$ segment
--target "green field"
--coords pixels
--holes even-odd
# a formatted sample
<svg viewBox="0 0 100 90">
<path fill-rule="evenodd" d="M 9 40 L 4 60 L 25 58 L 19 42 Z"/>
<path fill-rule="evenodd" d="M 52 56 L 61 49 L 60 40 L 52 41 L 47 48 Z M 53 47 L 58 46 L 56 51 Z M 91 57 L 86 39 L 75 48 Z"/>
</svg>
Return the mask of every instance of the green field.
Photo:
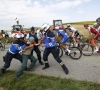
<svg viewBox="0 0 100 90">
<path fill-rule="evenodd" d="M 92 25 L 96 22 L 94 21 L 82 21 L 80 22 L 75 22 L 63 23 L 63 25 L 70 24 L 68 23 L 75 25 L 73 24 L 80 25 L 87 24 Z"/>
<path fill-rule="evenodd" d="M 59 77 L 53 77 L 40 75 L 28 73 L 24 73 L 19 79 L 15 79 L 14 77 L 15 73 L 15 71 L 7 71 L 4 75 L 0 76 L 0 90 L 100 90 L 100 84 L 94 82 L 82 81 L 75 80 L 71 79 L 67 79 L 63 78 L 63 79 Z"/>
</svg>

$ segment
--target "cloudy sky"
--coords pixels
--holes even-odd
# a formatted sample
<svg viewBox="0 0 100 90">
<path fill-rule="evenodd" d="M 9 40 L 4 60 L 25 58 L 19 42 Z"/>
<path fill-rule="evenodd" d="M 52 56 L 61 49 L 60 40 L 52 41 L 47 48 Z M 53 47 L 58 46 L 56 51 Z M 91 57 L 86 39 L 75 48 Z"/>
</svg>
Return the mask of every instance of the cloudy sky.
<svg viewBox="0 0 100 90">
<path fill-rule="evenodd" d="M 21 25 L 22 24 L 28 28 L 32 26 L 40 26 L 44 23 L 48 23 L 52 24 L 54 19 L 62 19 L 63 23 L 70 22 L 83 21 L 94 20 L 98 17 L 100 16 L 100 10 L 99 12 L 100 6 L 100 0 L 0 0 L 0 30 L 5 29 L 11 29 L 11 27 L 14 23 L 15 25 L 15 18 L 17 17 L 19 20 Z"/>
</svg>

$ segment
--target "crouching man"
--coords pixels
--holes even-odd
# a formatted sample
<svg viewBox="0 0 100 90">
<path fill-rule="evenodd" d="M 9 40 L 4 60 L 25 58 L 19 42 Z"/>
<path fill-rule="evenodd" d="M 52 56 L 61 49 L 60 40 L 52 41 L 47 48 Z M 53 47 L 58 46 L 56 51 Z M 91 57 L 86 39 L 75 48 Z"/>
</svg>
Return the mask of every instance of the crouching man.
<svg viewBox="0 0 100 90">
<path fill-rule="evenodd" d="M 16 35 L 16 39 L 17 38 L 12 44 L 6 54 L 6 57 L 4 65 L 1 69 L 0 71 L 0 75 L 2 75 L 5 71 L 6 69 L 10 67 L 10 64 L 13 58 L 18 59 L 21 63 L 22 61 L 22 56 L 20 55 L 20 51 L 22 51 L 26 46 L 27 45 L 24 41 L 24 35 L 20 33 Z"/>
</svg>

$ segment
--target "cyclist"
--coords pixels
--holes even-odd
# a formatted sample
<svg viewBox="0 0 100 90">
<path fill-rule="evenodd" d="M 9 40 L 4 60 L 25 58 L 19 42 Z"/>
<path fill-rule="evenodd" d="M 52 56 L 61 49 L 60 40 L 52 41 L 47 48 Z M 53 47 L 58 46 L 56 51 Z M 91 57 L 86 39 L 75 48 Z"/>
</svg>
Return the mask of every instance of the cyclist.
<svg viewBox="0 0 100 90">
<path fill-rule="evenodd" d="M 77 38 L 79 34 L 78 30 L 73 27 L 69 24 L 67 24 L 67 29 L 70 31 L 69 36 L 70 37 L 72 37 L 74 42 L 77 48 L 78 45 L 78 41 L 79 42 Z"/>
<path fill-rule="evenodd" d="M 68 34 L 64 31 L 66 30 L 60 29 L 62 28 L 58 26 L 56 27 L 55 28 L 56 32 L 57 30 L 57 35 L 56 39 L 58 39 L 58 36 L 61 36 L 62 37 L 61 46 L 65 51 L 66 55 L 69 55 L 70 53 L 70 51 L 65 44 L 68 40 L 69 38 Z"/>
<path fill-rule="evenodd" d="M 44 53 L 43 54 L 43 58 L 45 65 L 42 69 L 44 70 L 45 69 L 49 68 L 48 57 L 51 52 L 52 54 L 55 59 L 61 66 L 67 75 L 69 71 L 68 70 L 64 63 L 62 61 L 57 53 L 56 43 L 56 39 L 54 34 L 50 29 L 50 25 L 46 23 L 42 25 L 42 29 L 43 29 L 45 33 L 44 34 L 43 43 L 41 43 L 41 46 L 45 47 Z"/>
<path fill-rule="evenodd" d="M 88 29 L 89 33 L 89 35 L 87 39 L 88 41 L 90 38 L 92 33 L 93 35 L 94 33 L 94 36 L 91 41 L 91 43 L 95 49 L 94 52 L 94 53 L 98 51 L 98 47 L 96 43 L 96 41 L 100 35 L 98 31 L 96 31 L 96 29 L 92 27 L 91 28 L 88 24 L 84 24 L 85 29 Z"/>
</svg>

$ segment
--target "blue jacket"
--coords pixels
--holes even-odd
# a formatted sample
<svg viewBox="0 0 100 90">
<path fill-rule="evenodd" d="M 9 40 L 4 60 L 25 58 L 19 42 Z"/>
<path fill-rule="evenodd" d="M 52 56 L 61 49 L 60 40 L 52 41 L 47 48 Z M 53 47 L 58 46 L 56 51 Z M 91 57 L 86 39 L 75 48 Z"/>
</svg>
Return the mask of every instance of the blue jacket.
<svg viewBox="0 0 100 90">
<path fill-rule="evenodd" d="M 48 33 L 44 33 L 44 37 L 43 42 L 45 44 L 45 48 L 49 48 L 57 46 L 56 45 L 56 39 L 54 33 L 50 31 L 46 32 Z"/>
<path fill-rule="evenodd" d="M 25 42 L 20 42 L 19 40 L 15 40 L 12 44 L 7 52 L 8 53 L 14 54 L 19 53 L 19 51 L 23 50 L 25 48 L 26 44 Z"/>
</svg>

